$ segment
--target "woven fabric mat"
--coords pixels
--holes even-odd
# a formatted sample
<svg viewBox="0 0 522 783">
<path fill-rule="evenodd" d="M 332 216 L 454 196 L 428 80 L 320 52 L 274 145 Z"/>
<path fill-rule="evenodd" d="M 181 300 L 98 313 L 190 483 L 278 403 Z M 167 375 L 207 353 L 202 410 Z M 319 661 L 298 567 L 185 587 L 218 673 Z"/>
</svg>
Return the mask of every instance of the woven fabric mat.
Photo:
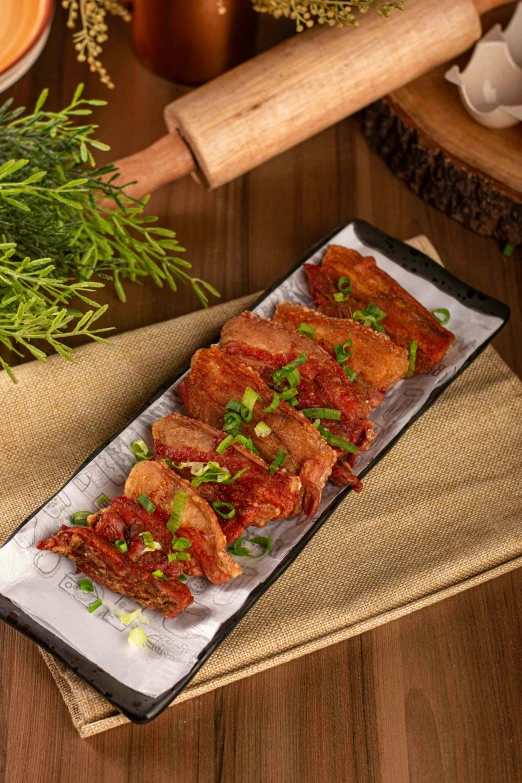
<svg viewBox="0 0 522 783">
<path fill-rule="evenodd" d="M 355 635 L 522 565 L 522 430 L 522 384 L 491 347 L 432 406 L 367 477 L 362 495 L 351 493 L 286 573 L 272 586 L 213 655 L 177 700 L 182 701 Z M 99 444 L 125 424 L 163 381 L 188 363 L 194 350 L 214 337 L 225 320 L 249 306 L 256 296 L 252 296 L 114 337 L 111 346 L 91 344 L 78 348 L 74 366 L 53 355 L 45 367 L 36 362 L 17 367 L 18 386 L 0 372 L 0 396 L 2 400 L 2 438 L 0 444 L 0 544 L 44 498 L 56 492 L 79 465 Z M 112 705 L 50 655 L 42 652 L 82 738 L 127 722 Z M 423 236 L 410 242 L 436 259 L 436 251 Z"/>
</svg>

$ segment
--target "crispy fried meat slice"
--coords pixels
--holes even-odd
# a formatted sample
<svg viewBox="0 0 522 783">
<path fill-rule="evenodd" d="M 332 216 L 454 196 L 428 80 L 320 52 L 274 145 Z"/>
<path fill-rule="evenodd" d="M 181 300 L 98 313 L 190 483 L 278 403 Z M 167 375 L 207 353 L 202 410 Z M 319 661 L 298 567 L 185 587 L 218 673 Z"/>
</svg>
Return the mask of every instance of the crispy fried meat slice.
<svg viewBox="0 0 522 783">
<path fill-rule="evenodd" d="M 187 553 L 192 555 L 190 560 L 175 560 L 169 562 L 168 555 L 172 550 L 172 533 L 167 529 L 163 515 L 155 511 L 149 515 L 140 503 L 122 495 L 112 500 L 110 506 L 99 511 L 88 518 L 87 522 L 100 536 L 113 544 L 117 541 L 125 541 L 130 559 L 149 572 L 160 570 L 169 577 L 176 577 L 183 573 L 194 576 L 202 574 L 201 568 L 189 549 Z M 143 532 L 150 532 L 153 539 L 161 548 L 151 552 L 146 545 L 143 536 Z"/>
<path fill-rule="evenodd" d="M 291 330 L 296 331 L 302 323 L 311 326 L 315 331 L 314 340 L 334 358 L 336 358 L 335 346 L 342 346 L 351 341 L 350 349 L 353 354 L 343 364 L 356 373 L 354 384 L 374 408 L 380 404 L 386 391 L 406 374 L 408 367 L 408 351 L 392 342 L 387 335 L 375 332 L 371 327 L 364 326 L 361 322 L 338 318 L 333 318 L 299 304 L 287 302 L 277 304 L 274 321 Z"/>
<path fill-rule="evenodd" d="M 373 257 L 363 257 L 356 251 L 332 244 L 326 253 L 321 266 L 305 264 L 304 269 L 308 277 L 312 294 L 321 312 L 330 317 L 351 318 L 355 311 L 365 310 L 371 302 L 387 314 L 382 323 L 391 339 L 397 344 L 409 350 L 410 341 L 418 344 L 415 373 L 428 373 L 442 359 L 456 337 L 443 327 L 437 319 L 389 275 L 378 267 Z M 344 301 L 339 302 L 334 299 L 334 294 L 339 293 L 338 284 L 341 277 L 348 277 L 352 283 L 352 291 Z"/>
<path fill-rule="evenodd" d="M 190 466 L 178 467 L 183 463 L 201 463 L 216 462 L 233 476 L 243 469 L 248 468 L 232 483 L 204 482 L 199 485 L 197 492 L 210 503 L 217 502 L 233 504 L 235 515 L 230 519 L 217 518 L 228 542 L 233 541 L 242 535 L 245 528 L 251 525 L 263 528 L 269 520 L 286 519 L 293 515 L 300 496 L 301 483 L 298 477 L 284 470 L 279 470 L 271 477 L 268 465 L 259 457 L 239 443 L 234 443 L 222 453 L 217 453 L 216 448 L 226 437 L 226 433 L 200 421 L 183 416 L 177 413 L 173 413 L 152 424 L 156 459 L 169 458 L 179 474 L 190 481 L 193 477 Z"/>
<path fill-rule="evenodd" d="M 153 609 L 170 618 L 176 617 L 193 602 L 193 597 L 187 587 L 176 579 L 170 580 L 160 580 L 134 562 L 89 527 L 63 527 L 47 539 L 39 542 L 38 549 L 51 551 L 69 558 L 74 561 L 79 572 L 83 572 L 91 579 L 117 593 L 130 597 L 144 607 Z"/>
<path fill-rule="evenodd" d="M 225 582 L 241 573 L 241 568 L 226 552 L 226 540 L 217 520 L 215 513 L 209 505 L 188 482 L 179 476 L 164 463 L 157 461 L 146 461 L 135 464 L 125 484 L 125 496 L 137 501 L 143 494 L 155 505 L 157 513 L 163 516 L 165 522 L 171 517 L 173 499 L 179 491 L 186 493 L 188 497 L 183 514 L 181 526 L 177 532 L 178 537 L 184 537 L 191 541 L 190 551 L 198 562 L 204 573 L 211 582 L 218 584 Z"/>
<path fill-rule="evenodd" d="M 275 460 L 280 450 L 287 456 L 282 466 L 289 472 L 299 475 L 302 485 L 301 504 L 295 513 L 311 514 L 317 509 L 323 489 L 338 455 L 330 448 L 309 421 L 282 400 L 277 409 L 270 413 L 263 411 L 273 401 L 273 393 L 256 372 L 215 346 L 208 349 L 201 349 L 195 353 L 191 365 L 192 371 L 180 386 L 180 391 L 189 415 L 199 419 L 220 430 L 223 426 L 227 403 L 233 399 L 240 402 L 247 387 L 252 388 L 261 398 L 254 404 L 252 420 L 242 424 L 243 435 L 251 439 L 262 458 L 269 464 Z M 255 432 L 255 426 L 262 421 L 270 428 L 271 432 L 267 437 L 259 437 Z"/>
<path fill-rule="evenodd" d="M 334 409 L 339 412 L 340 421 L 318 416 L 322 425 L 332 433 L 350 442 L 363 451 L 369 447 L 374 436 L 371 422 L 367 418 L 371 410 L 371 403 L 350 380 L 337 362 L 317 343 L 279 324 L 260 317 L 250 312 L 245 312 L 225 323 L 221 336 L 224 351 L 258 371 L 267 384 L 279 391 L 283 391 L 287 381 L 277 382 L 275 373 L 300 356 L 306 356 L 306 361 L 298 366 L 300 378 L 296 400 L 298 410 L 318 408 Z M 359 490 L 361 485 L 352 475 L 348 465 L 343 465 L 342 472 L 337 466 L 334 474 L 338 481 L 351 484 Z M 339 457 L 343 463 L 346 452 L 338 448 Z M 348 462 L 353 465 L 353 454 Z"/>
</svg>

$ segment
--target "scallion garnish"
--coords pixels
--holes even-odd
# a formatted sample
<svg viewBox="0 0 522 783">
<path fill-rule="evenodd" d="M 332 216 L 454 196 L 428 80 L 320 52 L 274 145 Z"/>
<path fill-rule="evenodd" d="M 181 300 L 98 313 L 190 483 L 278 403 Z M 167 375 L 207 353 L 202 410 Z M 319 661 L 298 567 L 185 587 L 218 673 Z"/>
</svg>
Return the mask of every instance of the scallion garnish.
<svg viewBox="0 0 522 783">
<path fill-rule="evenodd" d="M 252 412 L 256 401 L 261 400 L 260 395 L 251 388 L 247 387 L 243 395 L 242 400 L 242 405 Z"/>
<path fill-rule="evenodd" d="M 141 647 L 147 645 L 147 636 L 142 627 L 137 627 L 132 629 L 129 633 L 127 640 L 129 645 L 133 647 Z"/>
<path fill-rule="evenodd" d="M 336 356 L 336 361 L 340 364 L 344 363 L 348 359 L 353 355 L 352 342 L 351 338 L 343 344 L 335 344 L 334 349 Z"/>
<path fill-rule="evenodd" d="M 227 412 L 224 416 L 224 421 L 223 430 L 233 435 L 242 432 L 242 420 L 240 415 L 234 412 Z"/>
<path fill-rule="evenodd" d="M 359 450 L 356 445 L 340 437 L 335 435 L 327 429 L 320 425 L 319 418 L 314 423 L 314 425 L 322 436 L 330 446 L 336 446 L 343 449 L 343 450 L 353 454 L 357 454 Z"/>
<path fill-rule="evenodd" d="M 352 316 L 353 319 L 362 321 L 365 326 L 372 326 L 374 330 L 380 333 L 385 333 L 385 328 L 381 321 L 388 315 L 373 303 L 370 303 L 365 310 L 355 311 Z"/>
<path fill-rule="evenodd" d="M 244 446 L 255 454 L 259 456 L 259 452 L 255 446 L 251 438 L 244 436 L 238 433 L 235 437 L 235 442 L 239 443 Z"/>
<path fill-rule="evenodd" d="M 93 513 L 89 511 L 77 511 L 72 515 L 71 520 L 72 524 L 78 526 L 84 526 L 87 522 L 87 518 Z"/>
<path fill-rule="evenodd" d="M 287 454 L 282 450 L 278 450 L 277 454 L 275 458 L 271 464 L 269 470 L 272 477 L 276 470 L 281 466 L 282 466 L 287 456 Z"/>
<path fill-rule="evenodd" d="M 183 551 L 191 547 L 191 542 L 189 539 L 182 537 L 176 538 L 175 536 L 172 541 L 172 549 L 175 551 Z"/>
<path fill-rule="evenodd" d="M 110 502 L 110 498 L 108 495 L 104 494 L 95 500 L 98 505 L 102 505 L 107 503 Z"/>
<path fill-rule="evenodd" d="M 352 291 L 352 280 L 348 277 L 341 277 L 338 281 L 337 285 L 339 292 L 344 293 L 342 294 L 349 295 Z"/>
<path fill-rule="evenodd" d="M 149 499 L 147 495 L 141 494 L 137 499 L 138 503 L 146 510 L 149 515 L 155 511 L 156 507 L 153 502 Z"/>
<path fill-rule="evenodd" d="M 138 461 L 142 461 L 147 460 L 154 455 L 154 452 L 149 449 L 146 443 L 142 440 L 138 440 L 131 443 L 131 448 Z"/>
<path fill-rule="evenodd" d="M 114 542 L 116 547 L 119 551 L 123 553 L 127 553 L 128 551 L 128 547 L 126 541 L 123 539 L 119 539 Z"/>
<path fill-rule="evenodd" d="M 158 569 L 152 572 L 152 576 L 162 580 L 167 580 L 168 576 L 164 574 L 163 570 Z"/>
<path fill-rule="evenodd" d="M 262 438 L 266 437 L 270 435 L 272 431 L 268 425 L 262 421 L 255 426 L 254 431 L 257 436 Z"/>
<path fill-rule="evenodd" d="M 94 586 L 91 580 L 87 578 L 83 578 L 79 580 L 78 584 L 81 590 L 85 592 L 94 592 Z"/>
<path fill-rule="evenodd" d="M 163 458 L 162 462 L 163 460 L 171 470 L 172 468 L 173 470 L 174 466 L 171 460 L 167 457 L 168 458 Z"/>
<path fill-rule="evenodd" d="M 289 404 L 293 407 L 297 407 L 299 403 L 299 401 L 297 397 L 293 397 L 293 398 L 289 400 Z"/>
<path fill-rule="evenodd" d="M 269 406 L 263 409 L 265 413 L 270 413 L 274 411 L 278 408 L 280 401 L 280 397 L 277 392 L 273 392 L 273 399 Z"/>
<path fill-rule="evenodd" d="M 236 540 L 228 549 L 229 552 L 241 557 L 248 557 L 254 559 L 259 559 L 267 555 L 271 550 L 273 543 L 270 536 L 262 537 L 260 536 L 249 539 L 248 543 L 257 545 L 263 548 L 263 551 L 258 555 L 253 554 L 244 544 L 245 536 L 243 536 Z"/>
<path fill-rule="evenodd" d="M 450 313 L 448 309 L 444 308 L 437 308 L 431 312 L 443 326 L 450 322 Z"/>
<path fill-rule="evenodd" d="M 185 574 L 179 574 L 177 578 L 180 582 L 184 583 L 187 582 L 187 578 Z"/>
<path fill-rule="evenodd" d="M 503 250 L 503 256 L 508 257 L 508 258 L 512 256 L 515 249 L 515 245 L 512 243 L 508 242 L 505 246 Z"/>
<path fill-rule="evenodd" d="M 302 409 L 301 412 L 308 418 L 317 419 L 315 418 L 335 420 L 339 421 L 341 418 L 341 411 L 336 409 L 320 408 L 309 408 L 307 409 Z"/>
<path fill-rule="evenodd" d="M 351 382 L 353 383 L 353 382 L 357 376 L 357 373 L 348 367 L 344 365 L 342 368 L 345 373 Z"/>
<path fill-rule="evenodd" d="M 191 554 L 187 552 L 175 552 L 171 553 L 168 553 L 167 555 L 169 563 L 170 562 L 177 560 L 181 561 L 182 560 L 190 560 L 191 558 Z"/>
<path fill-rule="evenodd" d="M 290 401 L 292 397 L 296 397 L 298 393 L 298 389 L 296 388 L 291 388 L 284 390 L 281 395 L 281 398 L 286 401 Z"/>
<path fill-rule="evenodd" d="M 95 602 L 90 605 L 89 605 L 88 609 L 89 613 L 93 613 L 94 612 L 102 605 L 102 600 L 98 598 Z"/>
<path fill-rule="evenodd" d="M 316 335 L 316 329 L 310 325 L 305 323 L 301 323 L 296 331 L 303 336 L 307 337 L 310 339 L 314 340 Z"/>
<path fill-rule="evenodd" d="M 241 420 L 249 423 L 252 419 L 252 409 L 240 402 L 232 398 L 226 405 L 226 410 L 230 411 L 234 413 L 239 416 L 239 422 L 241 425 Z M 247 393 L 249 390 L 248 386 L 244 396 L 244 398 Z M 250 389 L 251 392 L 255 395 L 257 393 Z M 255 402 L 255 398 L 252 404 L 252 408 Z M 226 422 L 226 415 L 225 420 Z"/>
<path fill-rule="evenodd" d="M 335 292 L 333 295 L 333 297 L 335 301 L 340 303 L 344 302 L 346 297 L 345 296 L 343 293 L 339 292 Z"/>
<path fill-rule="evenodd" d="M 415 369 L 416 359 L 418 344 L 415 342 L 410 342 L 410 348 L 408 364 L 408 369 L 404 377 L 409 378 L 413 376 Z"/>
<path fill-rule="evenodd" d="M 274 384 L 279 384 L 286 380 L 291 388 L 296 387 L 300 384 L 301 377 L 297 367 L 301 365 L 307 361 L 307 356 L 305 352 L 303 352 L 294 360 L 284 366 L 273 374 L 273 380 Z"/>
<path fill-rule="evenodd" d="M 160 550 L 162 548 L 160 543 L 153 540 L 152 534 L 148 531 L 144 531 L 138 535 L 143 539 L 144 548 L 144 552 Z"/>
<path fill-rule="evenodd" d="M 212 507 L 217 514 L 224 519 L 230 519 L 234 517 L 236 513 L 234 506 L 231 503 L 225 502 L 216 501 L 212 503 Z"/>
<path fill-rule="evenodd" d="M 169 531 L 174 534 L 178 530 L 181 525 L 183 515 L 188 498 L 188 493 L 179 490 L 174 497 L 172 503 L 170 519 L 167 521 L 166 526 Z"/>
<path fill-rule="evenodd" d="M 228 448 L 230 446 L 234 443 L 234 436 L 232 435 L 228 435 L 228 436 L 224 438 L 224 440 L 220 442 L 218 446 L 216 448 L 216 452 L 221 454 L 225 452 Z"/>
</svg>

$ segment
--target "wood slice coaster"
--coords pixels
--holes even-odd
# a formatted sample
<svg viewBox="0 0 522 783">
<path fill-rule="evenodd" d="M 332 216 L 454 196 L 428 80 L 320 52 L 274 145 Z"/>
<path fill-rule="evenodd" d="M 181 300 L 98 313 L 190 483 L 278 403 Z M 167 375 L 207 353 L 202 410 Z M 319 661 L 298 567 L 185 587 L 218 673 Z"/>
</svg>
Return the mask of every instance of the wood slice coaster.
<svg viewBox="0 0 522 783">
<path fill-rule="evenodd" d="M 517 245 L 522 243 L 522 124 L 499 131 L 485 128 L 471 119 L 461 103 L 457 89 L 443 79 L 449 64 L 440 67 L 365 109 L 359 115 L 362 130 L 371 147 L 383 158 L 391 170 L 425 201 L 480 234 Z M 469 59 L 467 54 L 459 64 L 463 67 Z"/>
</svg>

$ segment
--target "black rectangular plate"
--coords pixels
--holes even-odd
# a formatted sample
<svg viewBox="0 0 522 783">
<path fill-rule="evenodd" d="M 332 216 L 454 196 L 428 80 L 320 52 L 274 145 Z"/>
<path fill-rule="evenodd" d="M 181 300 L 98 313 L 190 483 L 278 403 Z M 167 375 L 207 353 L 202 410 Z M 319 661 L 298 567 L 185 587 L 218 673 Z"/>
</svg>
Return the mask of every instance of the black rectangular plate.
<svg viewBox="0 0 522 783">
<path fill-rule="evenodd" d="M 4 596 L 0 595 L 0 618 L 34 641 L 56 657 L 104 696 L 129 719 L 137 723 L 148 723 L 169 706 L 195 675 L 208 658 L 234 628 L 239 621 L 297 557 L 350 491 L 347 487 L 328 507 L 263 583 L 254 588 L 240 609 L 221 625 L 213 639 L 200 654 L 191 671 L 172 688 L 157 697 L 150 697 L 130 688 L 102 670 L 63 641 L 48 631 Z M 380 451 L 359 476 L 363 478 L 391 448 L 408 428 L 428 409 L 442 392 L 477 358 L 508 321 L 510 312 L 506 305 L 470 287 L 423 253 L 383 233 L 364 221 L 354 220 L 354 231 L 362 242 L 378 250 L 389 259 L 481 313 L 499 317 L 503 322 L 497 331 L 474 351 L 459 370 L 442 384 L 434 389 L 424 404 L 387 446 Z M 341 226 L 322 239 L 294 266 L 253 304 L 251 309 L 255 308 L 296 270 L 345 226 Z M 168 379 L 136 414 L 132 421 L 157 399 L 185 372 L 188 368 Z M 75 477 L 87 464 L 128 426 L 130 422 L 94 451 L 65 483 Z M 11 538 L 38 512 L 38 508 L 12 533 Z"/>
</svg>

